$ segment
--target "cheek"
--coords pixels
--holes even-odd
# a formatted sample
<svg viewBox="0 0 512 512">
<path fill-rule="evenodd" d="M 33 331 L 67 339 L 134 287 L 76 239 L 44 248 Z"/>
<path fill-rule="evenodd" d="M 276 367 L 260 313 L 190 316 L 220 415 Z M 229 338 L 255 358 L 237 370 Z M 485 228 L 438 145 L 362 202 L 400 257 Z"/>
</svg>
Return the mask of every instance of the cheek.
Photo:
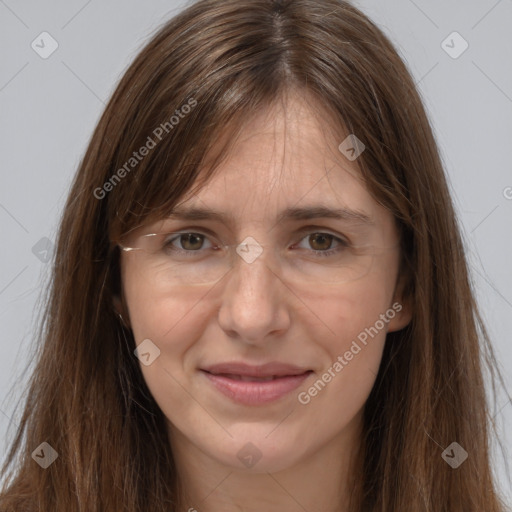
<svg viewBox="0 0 512 512">
<path fill-rule="evenodd" d="M 160 293 L 151 288 L 143 277 L 134 272 L 128 274 L 129 266 L 123 280 L 125 298 L 129 314 L 131 326 L 137 346 L 149 339 L 158 349 L 157 356 L 151 359 L 151 363 L 147 365 L 141 360 L 139 364 L 142 374 L 151 394 L 160 408 L 168 418 L 188 418 L 190 406 L 190 395 L 185 377 L 188 366 L 194 362 L 193 352 L 195 342 L 204 330 L 207 317 L 205 309 L 206 301 L 199 301 L 197 292 L 193 298 L 185 293 L 174 294 Z"/>
<path fill-rule="evenodd" d="M 340 350 L 348 349 L 350 342 L 378 322 L 377 329 L 385 334 L 388 322 L 381 323 L 381 315 L 390 309 L 394 287 L 393 272 L 388 275 L 382 273 L 371 275 L 367 279 L 345 284 L 336 289 L 326 290 L 313 301 L 308 302 L 314 305 L 314 310 L 327 328 L 325 333 L 330 332 L 324 339 L 329 340 L 327 346 L 332 348 L 330 352 L 338 354 Z M 364 338 L 364 333 L 360 338 Z"/>
<path fill-rule="evenodd" d="M 156 342 L 168 344 L 173 340 L 178 345 L 188 339 L 183 334 L 183 326 L 186 326 L 188 332 L 200 323 L 202 316 L 197 312 L 201 310 L 201 306 L 198 302 L 198 294 L 184 293 L 171 293 L 167 290 L 162 290 L 150 285 L 143 273 L 139 272 L 134 262 L 127 261 L 123 268 L 123 289 L 127 306 L 129 318 L 136 342 L 140 343 L 143 339 L 150 338 Z M 190 321 L 193 316 L 195 322 Z"/>
<path fill-rule="evenodd" d="M 375 273 L 366 279 L 347 284 L 336 293 L 325 294 L 315 307 L 320 317 L 329 328 L 321 338 L 316 338 L 325 355 L 325 365 L 309 388 L 303 389 L 298 401 L 309 409 L 308 414 L 330 415 L 333 429 L 350 421 L 364 405 L 372 388 L 379 369 L 389 323 L 396 313 L 391 305 L 394 286 L 393 273 L 389 274 Z"/>
<path fill-rule="evenodd" d="M 197 357 L 195 346 L 205 328 L 208 317 L 206 310 L 207 301 L 198 300 L 199 293 L 162 293 L 150 286 L 143 276 L 127 265 L 123 278 L 123 289 L 136 346 L 149 346 L 156 355 L 147 366 L 141 358 L 139 365 L 148 388 L 161 409 L 167 412 L 176 410 L 180 414 L 184 413 L 191 398 L 186 391 L 185 375 L 192 367 Z"/>
<path fill-rule="evenodd" d="M 360 385 L 373 380 L 378 370 L 386 337 L 389 322 L 391 318 L 386 294 L 373 287 L 358 287 L 357 293 L 351 293 L 343 296 L 337 303 L 336 311 L 331 305 L 330 318 L 331 330 L 334 334 L 324 339 L 324 349 L 328 353 L 330 362 L 329 367 L 333 367 L 334 373 L 343 377 L 334 379 L 339 382 L 347 379 L 351 387 Z"/>
</svg>

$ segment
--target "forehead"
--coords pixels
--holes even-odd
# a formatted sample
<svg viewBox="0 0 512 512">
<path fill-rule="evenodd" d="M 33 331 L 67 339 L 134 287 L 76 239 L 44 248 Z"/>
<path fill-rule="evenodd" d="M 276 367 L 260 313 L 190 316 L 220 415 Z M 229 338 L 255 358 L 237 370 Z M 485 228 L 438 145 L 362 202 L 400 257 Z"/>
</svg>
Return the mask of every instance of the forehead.
<svg viewBox="0 0 512 512">
<path fill-rule="evenodd" d="M 356 161 L 349 161 L 337 148 L 347 135 L 336 128 L 324 110 L 313 102 L 292 95 L 284 105 L 277 104 L 259 113 L 248 121 L 238 135 L 231 148 L 229 154 L 216 169 L 213 175 L 203 187 L 192 196 L 186 197 L 179 203 L 178 208 L 207 208 L 224 213 L 235 222 L 266 223 L 275 221 L 286 209 L 320 205 L 333 209 L 344 209 L 365 214 L 380 230 L 389 231 L 393 228 L 393 216 L 372 198 L 363 181 Z"/>
</svg>

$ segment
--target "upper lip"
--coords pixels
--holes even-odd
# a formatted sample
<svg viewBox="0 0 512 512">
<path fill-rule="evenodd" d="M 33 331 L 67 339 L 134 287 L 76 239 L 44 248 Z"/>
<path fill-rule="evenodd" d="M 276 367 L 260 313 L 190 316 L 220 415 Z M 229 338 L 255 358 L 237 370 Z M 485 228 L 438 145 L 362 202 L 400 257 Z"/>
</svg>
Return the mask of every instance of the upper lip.
<svg viewBox="0 0 512 512">
<path fill-rule="evenodd" d="M 261 365 L 251 365 L 244 363 L 239 363 L 233 362 L 231 363 L 222 363 L 202 368 L 201 369 L 213 374 L 225 374 L 255 377 L 261 377 L 301 375 L 311 370 L 310 369 L 283 363 L 273 362 Z"/>
</svg>

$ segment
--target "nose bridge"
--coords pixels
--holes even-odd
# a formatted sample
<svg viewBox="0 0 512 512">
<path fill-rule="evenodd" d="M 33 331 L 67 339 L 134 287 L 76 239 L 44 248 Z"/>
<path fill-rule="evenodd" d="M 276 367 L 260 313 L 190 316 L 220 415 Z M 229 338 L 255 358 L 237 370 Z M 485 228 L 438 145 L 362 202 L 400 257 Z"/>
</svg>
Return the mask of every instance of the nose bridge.
<svg viewBox="0 0 512 512">
<path fill-rule="evenodd" d="M 282 284 L 271 263 L 272 258 L 272 246 L 264 246 L 250 235 L 240 243 L 232 247 L 232 267 L 227 277 L 227 281 L 223 290 L 222 302 L 219 314 L 219 322 L 226 331 L 236 332 L 243 340 L 264 340 L 270 332 L 284 330 L 289 320 L 284 299 L 282 295 Z"/>
<path fill-rule="evenodd" d="M 247 236 L 238 244 L 234 248 L 236 253 L 245 263 L 250 264 L 254 263 L 259 258 L 261 263 L 261 256 L 265 251 L 265 258 L 267 258 L 267 254 L 271 248 L 267 241 L 265 247 L 252 236 Z"/>
<path fill-rule="evenodd" d="M 264 291 L 272 286 L 279 279 L 276 275 L 275 265 L 271 265 L 274 259 L 274 249 L 267 239 L 265 246 L 252 236 L 246 236 L 242 241 L 231 248 L 232 268 L 233 277 L 237 284 L 236 286 L 241 289 L 242 292 L 246 291 L 254 295 L 252 292 Z M 268 298 L 268 293 L 263 294 Z"/>
</svg>

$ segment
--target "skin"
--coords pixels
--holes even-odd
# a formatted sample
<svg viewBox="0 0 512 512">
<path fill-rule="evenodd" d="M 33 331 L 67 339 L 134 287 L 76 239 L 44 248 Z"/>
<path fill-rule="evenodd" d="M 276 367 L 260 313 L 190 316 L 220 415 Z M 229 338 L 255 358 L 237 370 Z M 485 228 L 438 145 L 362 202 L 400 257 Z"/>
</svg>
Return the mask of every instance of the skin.
<svg viewBox="0 0 512 512">
<path fill-rule="evenodd" d="M 274 268 L 263 255 L 250 264 L 240 261 L 215 285 L 177 286 L 169 292 L 169 285 L 153 280 L 140 252 L 123 252 L 121 261 L 123 298 L 116 303 L 131 326 L 137 344 L 148 338 L 160 349 L 160 355 L 150 366 L 140 365 L 147 385 L 168 421 L 169 437 L 183 491 L 182 510 L 215 511 L 348 511 L 347 490 L 360 443 L 363 407 L 375 381 L 387 332 L 402 329 L 411 319 L 411 310 L 400 298 L 399 249 L 393 249 L 376 256 L 369 272 L 359 279 L 333 286 L 286 282 L 268 268 Z M 264 246 L 300 242 L 305 251 L 317 248 L 307 244 L 307 234 L 292 237 L 300 227 L 313 226 L 309 232 L 344 233 L 345 223 L 324 218 L 276 224 L 276 215 L 286 207 L 319 204 L 335 207 L 344 206 L 366 212 L 375 223 L 369 228 L 357 224 L 350 228 L 375 243 L 391 246 L 399 241 L 393 216 L 373 199 L 359 177 L 357 161 L 350 162 L 337 149 L 343 138 L 331 136 L 326 124 L 327 114 L 311 101 L 292 95 L 286 104 L 259 113 L 241 133 L 231 154 L 204 188 L 195 197 L 187 197 L 180 205 L 207 206 L 233 216 L 231 225 L 212 221 L 176 221 L 166 226 L 193 231 L 206 227 L 233 245 L 250 235 Z M 315 371 L 297 390 L 265 406 L 240 405 L 217 391 L 198 369 L 209 364 L 241 360 L 255 364 L 279 360 Z M 306 406 L 298 402 L 297 393 L 307 389 L 348 350 L 360 332 L 373 325 L 397 301 L 403 307 Z M 250 441 L 262 456 L 250 469 L 244 466 L 236 455 Z M 148 225 L 146 233 L 158 227 Z"/>
</svg>

